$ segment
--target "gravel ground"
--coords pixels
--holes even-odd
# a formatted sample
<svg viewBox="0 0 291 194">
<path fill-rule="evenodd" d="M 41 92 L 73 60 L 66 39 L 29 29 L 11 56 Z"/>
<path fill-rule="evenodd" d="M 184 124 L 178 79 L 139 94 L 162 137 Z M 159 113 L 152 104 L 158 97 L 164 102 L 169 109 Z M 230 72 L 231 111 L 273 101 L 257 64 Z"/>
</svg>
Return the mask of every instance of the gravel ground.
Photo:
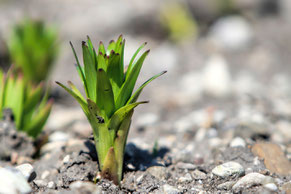
<svg viewBox="0 0 291 194">
<path fill-rule="evenodd" d="M 127 40 L 126 51 L 126 61 L 142 41 L 147 41 L 151 52 L 142 70 L 139 84 L 152 75 L 164 70 L 169 72 L 145 89 L 141 98 L 151 102 L 146 105 L 142 105 L 136 109 L 130 132 L 125 156 L 124 177 L 120 187 L 116 186 L 109 181 L 99 179 L 97 158 L 90 126 L 78 105 L 57 86 L 53 85 L 54 94 L 58 97 L 46 127 L 45 133 L 35 142 L 21 134 L 16 134 L 13 124 L 9 119 L 2 122 L 0 126 L 0 142 L 6 149 L 0 149 L 0 193 L 5 193 L 12 189 L 25 193 L 163 193 L 171 194 L 186 193 L 291 193 L 291 76 L 291 48 L 289 43 L 291 31 L 290 2 L 281 0 L 278 7 L 266 0 L 252 1 L 235 0 L 239 15 L 224 15 L 209 6 L 214 1 L 185 1 L 201 26 L 200 33 L 196 40 L 174 43 L 167 38 L 165 30 L 158 23 L 158 12 L 165 2 L 147 3 L 130 1 L 111 15 L 105 10 L 121 7 L 120 2 L 102 1 L 95 3 L 89 0 L 78 2 L 63 1 L 58 4 L 54 1 L 0 1 L 0 36 L 8 33 L 7 27 L 24 15 L 27 10 L 35 17 L 40 15 L 48 21 L 59 23 L 63 50 L 51 79 L 63 82 L 70 80 L 81 86 L 73 67 L 74 59 L 67 43 L 71 39 L 80 53 L 80 42 L 88 33 L 95 41 L 112 39 L 122 33 Z M 5 53 L 5 48 L 0 47 L 0 53 Z M 101 16 L 97 21 L 93 16 Z M 43 145 L 39 151 L 39 145 Z"/>
</svg>

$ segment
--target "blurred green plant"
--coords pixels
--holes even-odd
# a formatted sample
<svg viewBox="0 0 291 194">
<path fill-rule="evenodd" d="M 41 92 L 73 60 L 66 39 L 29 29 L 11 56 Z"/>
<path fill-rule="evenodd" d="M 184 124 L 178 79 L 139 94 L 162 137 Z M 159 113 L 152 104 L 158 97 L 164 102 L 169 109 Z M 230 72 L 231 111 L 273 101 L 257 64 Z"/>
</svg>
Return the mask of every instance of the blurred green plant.
<svg viewBox="0 0 291 194">
<path fill-rule="evenodd" d="M 18 24 L 14 26 L 8 41 L 8 47 L 12 63 L 23 71 L 24 79 L 33 81 L 34 83 L 38 83 L 46 79 L 52 67 L 58 53 L 57 34 L 56 30 L 54 28 L 46 26 L 43 21 L 37 21 L 26 19 Z"/>
<path fill-rule="evenodd" d="M 3 110 L 8 108 L 11 109 L 13 114 L 15 123 L 17 130 L 22 131 L 35 138 L 39 135 L 42 130 L 44 125 L 46 122 L 51 110 L 52 104 L 52 100 L 48 100 L 48 90 L 44 91 L 44 84 L 42 83 L 35 85 L 30 82 L 25 81 L 22 74 L 17 72 L 11 67 L 7 74 L 4 74 L 2 70 L 0 70 L 0 117 L 4 116 L 3 115 Z"/>
<path fill-rule="evenodd" d="M 71 44 L 77 63 L 76 67 L 83 84 L 87 98 L 87 100 L 83 97 L 80 91 L 70 81 L 68 82 L 69 88 L 58 82 L 56 82 L 75 98 L 79 103 L 90 123 L 93 130 L 94 137 L 101 173 L 101 177 L 111 180 L 116 184 L 119 184 L 122 178 L 124 152 L 132 116 L 134 108 L 140 104 L 147 103 L 147 101 L 136 102 L 139 96 L 145 86 L 158 77 L 165 73 L 165 71 L 158 74 L 149 79 L 143 84 L 133 93 L 135 85 L 145 58 L 149 54 L 149 50 L 145 52 L 137 59 L 136 58 L 141 49 L 147 44 L 145 43 L 138 48 L 131 59 L 126 71 L 124 71 L 124 51 L 125 41 L 121 35 L 116 42 L 111 40 L 106 50 L 102 42 L 100 42 L 98 51 L 96 52 L 89 37 L 86 42 L 83 41 L 82 46 L 84 67 L 81 66 L 75 51 Z"/>
<path fill-rule="evenodd" d="M 191 14 L 187 8 L 187 7 L 180 3 L 176 2 L 174 3 L 170 3 L 166 5 L 162 9 L 160 15 L 161 22 L 162 24 L 168 32 L 171 40 L 175 42 L 179 42 L 186 41 L 197 38 L 199 29 L 198 25 L 196 21 L 191 15 Z"/>
</svg>

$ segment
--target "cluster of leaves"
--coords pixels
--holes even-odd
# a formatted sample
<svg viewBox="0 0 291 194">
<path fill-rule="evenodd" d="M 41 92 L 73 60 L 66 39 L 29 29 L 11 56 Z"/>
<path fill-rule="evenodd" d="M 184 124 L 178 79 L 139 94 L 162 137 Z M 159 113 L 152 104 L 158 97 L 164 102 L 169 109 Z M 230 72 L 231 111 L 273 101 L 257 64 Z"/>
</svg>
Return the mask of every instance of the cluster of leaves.
<svg viewBox="0 0 291 194">
<path fill-rule="evenodd" d="M 99 164 L 101 171 L 101 175 L 105 178 L 113 180 L 118 185 L 122 177 L 122 173 L 124 150 L 134 108 L 139 105 L 147 102 L 136 102 L 139 96 L 146 85 L 164 73 L 162 72 L 152 77 L 143 84 L 134 92 L 133 91 L 142 66 L 145 59 L 149 52 L 149 50 L 145 52 L 138 58 L 136 57 L 146 44 L 141 45 L 134 54 L 129 63 L 126 72 L 124 69 L 124 53 L 125 41 L 121 35 L 116 42 L 112 40 L 106 49 L 101 41 L 97 52 L 88 36 L 87 42 L 82 42 L 83 60 L 84 66 L 81 66 L 75 51 L 71 43 L 71 46 L 77 62 L 76 67 L 83 84 L 87 99 L 86 100 L 72 82 L 68 82 L 69 88 L 58 82 L 56 82 L 75 98 L 79 103 L 90 123 L 92 127 L 98 156 Z"/>
<path fill-rule="evenodd" d="M 58 51 L 57 38 L 57 34 L 54 28 L 45 26 L 45 24 L 41 21 L 37 21 L 26 19 L 17 25 L 15 25 L 12 31 L 8 42 L 8 46 L 10 54 L 11 59 L 15 66 L 19 67 L 23 71 L 24 79 L 33 81 L 34 83 L 38 83 L 46 79 L 51 68 L 56 58 Z"/>
<path fill-rule="evenodd" d="M 38 84 L 35 86 L 31 83 L 24 80 L 23 75 L 17 72 L 16 73 L 11 67 L 7 74 L 4 74 L 2 70 L 0 70 L 0 117 L 2 117 L 2 111 L 8 108 L 12 110 L 16 126 L 18 130 L 26 132 L 29 136 L 36 137 L 41 132 L 44 125 L 50 113 L 52 105 L 52 100 L 48 100 L 48 91 L 44 92 L 44 84 L 42 83 Z"/>
</svg>

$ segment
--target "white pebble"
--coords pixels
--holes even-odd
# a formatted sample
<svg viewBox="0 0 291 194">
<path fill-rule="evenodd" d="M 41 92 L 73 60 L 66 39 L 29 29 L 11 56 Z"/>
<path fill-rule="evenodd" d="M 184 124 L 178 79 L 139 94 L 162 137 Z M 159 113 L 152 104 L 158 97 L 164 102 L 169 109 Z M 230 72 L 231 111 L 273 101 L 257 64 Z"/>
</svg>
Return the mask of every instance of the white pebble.
<svg viewBox="0 0 291 194">
<path fill-rule="evenodd" d="M 233 139 L 230 144 L 230 147 L 245 147 L 246 146 L 246 142 L 240 137 L 237 137 Z"/>
<path fill-rule="evenodd" d="M 267 183 L 269 184 L 265 184 L 264 187 L 272 191 L 277 191 L 278 190 L 278 186 L 277 188 L 276 184 L 272 183 Z"/>
<path fill-rule="evenodd" d="M 48 188 L 50 189 L 54 189 L 55 187 L 55 183 L 52 181 L 50 181 L 47 185 Z"/>
<path fill-rule="evenodd" d="M 36 177 L 36 174 L 32 165 L 30 164 L 27 163 L 20 165 L 15 168 L 17 169 L 23 174 L 27 181 L 28 179 L 29 183 L 31 181 Z"/>
<path fill-rule="evenodd" d="M 63 159 L 63 164 L 67 164 L 68 163 L 70 159 L 70 155 L 66 155 Z"/>
<path fill-rule="evenodd" d="M 239 175 L 243 174 L 244 173 L 244 169 L 239 163 L 231 161 L 232 162 L 227 162 L 218 166 L 215 167 L 212 171 L 213 174 L 221 177 L 224 178 L 234 175 L 234 174 Z"/>
<path fill-rule="evenodd" d="M 255 185 L 260 185 L 264 183 L 267 178 L 267 177 L 261 174 L 254 172 L 255 173 L 250 173 L 241 178 L 232 188 L 232 189 L 234 192 L 238 192 L 242 190 L 243 189 L 245 189 Z"/>
<path fill-rule="evenodd" d="M 18 170 L 11 168 L 12 169 L 2 168 L 0 170 L 0 193 L 10 193 L 14 194 L 21 193 L 30 193 L 31 191 L 30 185 L 28 183 L 24 176 Z"/>
</svg>

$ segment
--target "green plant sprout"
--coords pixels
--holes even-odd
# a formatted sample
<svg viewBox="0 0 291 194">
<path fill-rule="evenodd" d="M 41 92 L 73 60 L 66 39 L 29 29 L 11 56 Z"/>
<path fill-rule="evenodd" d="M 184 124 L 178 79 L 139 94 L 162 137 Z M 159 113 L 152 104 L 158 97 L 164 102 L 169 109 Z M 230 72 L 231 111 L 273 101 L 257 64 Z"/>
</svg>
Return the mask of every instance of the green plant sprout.
<svg viewBox="0 0 291 194">
<path fill-rule="evenodd" d="M 44 84 L 42 83 L 35 85 L 30 82 L 25 81 L 22 74 L 14 71 L 11 67 L 7 74 L 4 74 L 2 70 L 0 70 L 0 117 L 2 117 L 3 110 L 8 108 L 12 110 L 14 118 L 15 123 L 17 130 L 22 131 L 35 138 L 39 135 L 43 128 L 49 116 L 51 109 L 53 101 L 51 100 L 48 101 L 48 90 L 44 91 Z"/>
<path fill-rule="evenodd" d="M 38 83 L 46 79 L 53 64 L 56 58 L 58 52 L 57 37 L 57 33 L 55 29 L 51 27 L 46 26 L 43 21 L 37 21 L 26 19 L 24 21 L 14 26 L 8 41 L 8 49 L 10 54 L 11 60 L 15 66 L 21 69 L 23 73 L 25 80 L 30 80 L 34 82 L 34 83 Z"/>
<path fill-rule="evenodd" d="M 76 67 L 83 84 L 87 99 L 84 98 L 79 90 L 70 81 L 68 82 L 69 88 L 58 82 L 56 82 L 75 98 L 79 103 L 92 127 L 98 157 L 99 165 L 101 172 L 101 177 L 111 180 L 116 184 L 120 184 L 122 177 L 124 153 L 128 134 L 134 109 L 140 104 L 147 103 L 147 101 L 136 102 L 144 87 L 152 81 L 166 72 L 162 72 L 152 77 L 144 83 L 133 93 L 135 85 L 145 58 L 149 54 L 149 50 L 145 52 L 138 58 L 136 58 L 141 49 L 147 44 L 145 43 L 140 46 L 134 54 L 129 63 L 127 70 L 124 72 L 124 54 L 125 40 L 121 35 L 116 42 L 111 40 L 106 50 L 102 42 L 100 42 L 98 51 L 95 50 L 89 37 L 87 38 L 87 42 L 82 42 L 83 59 L 84 67 L 81 66 L 73 46 L 71 46 L 77 62 Z"/>
<path fill-rule="evenodd" d="M 190 11 L 187 9 L 188 8 L 181 3 L 174 2 L 176 3 L 169 3 L 163 7 L 160 13 L 160 19 L 162 24 L 165 28 L 169 34 L 169 37 L 172 41 L 177 42 L 190 41 L 188 40 L 196 39 L 198 35 L 199 28 L 195 18 L 192 17 Z"/>
</svg>

